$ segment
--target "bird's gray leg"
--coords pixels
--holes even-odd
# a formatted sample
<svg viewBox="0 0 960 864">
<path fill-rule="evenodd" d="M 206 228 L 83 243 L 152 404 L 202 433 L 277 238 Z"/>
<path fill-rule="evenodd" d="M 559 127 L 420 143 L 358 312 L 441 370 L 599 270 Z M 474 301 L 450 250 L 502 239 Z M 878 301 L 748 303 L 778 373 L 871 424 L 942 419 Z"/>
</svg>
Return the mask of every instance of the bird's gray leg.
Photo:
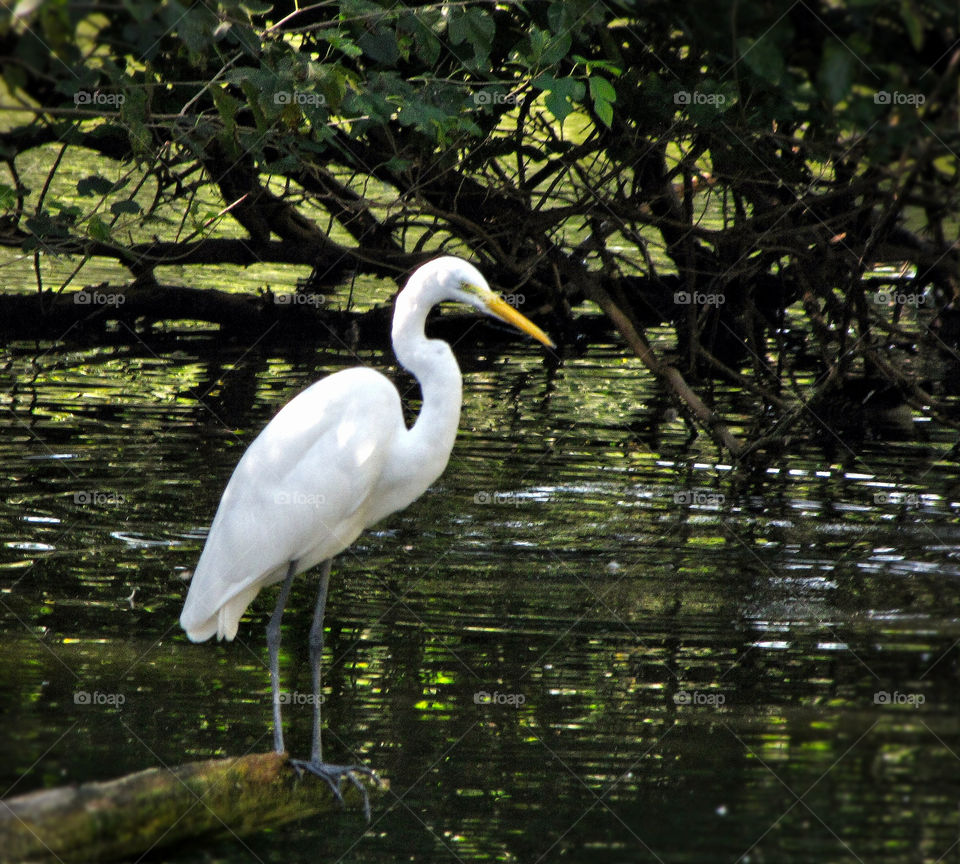
<svg viewBox="0 0 960 864">
<path fill-rule="evenodd" d="M 314 701 L 314 726 L 310 761 L 291 759 L 290 764 L 299 772 L 306 771 L 324 780 L 339 800 L 343 801 L 340 785 L 341 778 L 346 777 L 362 794 L 365 817 L 370 821 L 370 808 L 368 791 L 353 774 L 358 773 L 367 775 L 378 783 L 379 779 L 373 770 L 365 766 L 353 765 L 335 765 L 322 762 L 321 721 L 321 675 L 323 640 L 324 633 L 323 624 L 332 559 L 324 562 L 320 577 L 318 592 L 309 639 Z"/>
<path fill-rule="evenodd" d="M 296 562 L 291 561 L 273 612 L 267 627 L 267 639 L 272 690 L 274 731 L 274 748 L 276 753 L 283 753 L 285 749 L 283 739 L 280 700 L 279 652 L 281 632 L 281 619 L 296 569 Z"/>
<path fill-rule="evenodd" d="M 332 558 L 324 562 L 320 578 L 312 625 L 309 638 L 314 704 L 314 726 L 312 739 L 311 762 L 322 763 L 321 720 L 321 671 L 324 636 L 323 624 L 332 560 Z"/>
</svg>

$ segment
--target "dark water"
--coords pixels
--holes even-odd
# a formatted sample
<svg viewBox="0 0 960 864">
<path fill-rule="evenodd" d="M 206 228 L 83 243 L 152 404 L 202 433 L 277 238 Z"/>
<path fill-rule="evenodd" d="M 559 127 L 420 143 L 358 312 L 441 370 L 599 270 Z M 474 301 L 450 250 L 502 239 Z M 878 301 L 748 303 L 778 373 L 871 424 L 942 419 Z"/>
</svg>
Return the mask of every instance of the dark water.
<svg viewBox="0 0 960 864">
<path fill-rule="evenodd" d="M 514 347 L 505 355 L 466 359 L 463 429 L 446 475 L 420 502 L 369 532 L 334 564 L 325 671 L 325 756 L 334 761 L 365 761 L 392 781 L 367 827 L 355 814 L 327 823 L 305 821 L 248 838 L 208 842 L 156 855 L 163 861 L 436 861 L 707 862 L 960 861 L 960 540 L 958 476 L 950 438 L 927 434 L 918 417 L 916 441 L 865 443 L 860 456 L 811 448 L 746 481 L 662 415 L 664 406 L 640 365 L 601 349 L 548 373 L 537 349 Z M 0 350 L 0 707 L 0 791 L 9 794 L 212 756 L 267 751 L 271 745 L 264 626 L 275 594 L 258 597 L 233 643 L 190 645 L 176 624 L 187 583 L 224 484 L 244 447 L 283 402 L 313 379 L 356 360 L 333 352 L 282 358 L 200 338 L 180 344 L 73 350 L 21 346 Z M 315 579 L 300 577 L 285 618 L 284 686 L 299 693 L 309 690 L 306 648 Z M 310 707 L 288 705 L 288 747 L 304 756 L 309 745 Z M 381 368 L 391 359 L 370 353 L 365 359 Z"/>
</svg>

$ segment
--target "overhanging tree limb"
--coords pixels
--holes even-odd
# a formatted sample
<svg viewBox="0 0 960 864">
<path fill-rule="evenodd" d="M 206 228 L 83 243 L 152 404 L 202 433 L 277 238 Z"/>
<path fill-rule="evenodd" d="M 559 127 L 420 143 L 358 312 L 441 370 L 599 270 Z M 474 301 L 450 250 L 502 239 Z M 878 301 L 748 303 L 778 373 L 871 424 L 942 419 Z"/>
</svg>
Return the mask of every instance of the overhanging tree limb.
<svg viewBox="0 0 960 864">
<path fill-rule="evenodd" d="M 597 285 L 585 281 L 584 292 L 589 299 L 598 304 L 643 363 L 681 404 L 689 410 L 699 425 L 703 426 L 715 441 L 737 458 L 744 451 L 744 445 L 733 435 L 717 414 L 709 409 L 689 386 L 676 368 L 660 360 L 642 334 L 641 329 L 633 323 L 629 316 L 613 299 L 607 291 Z"/>
</svg>

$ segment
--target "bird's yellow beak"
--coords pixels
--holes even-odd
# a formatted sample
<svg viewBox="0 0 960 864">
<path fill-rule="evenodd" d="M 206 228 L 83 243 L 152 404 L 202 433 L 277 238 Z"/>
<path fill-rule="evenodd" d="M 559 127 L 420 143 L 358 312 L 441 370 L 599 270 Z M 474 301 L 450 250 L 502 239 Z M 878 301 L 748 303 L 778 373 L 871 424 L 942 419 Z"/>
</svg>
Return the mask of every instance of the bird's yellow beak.
<svg viewBox="0 0 960 864">
<path fill-rule="evenodd" d="M 526 333 L 548 347 L 555 348 L 555 344 L 544 331 L 497 295 L 492 292 L 484 292 L 483 301 L 487 311 L 492 315 Z"/>
</svg>

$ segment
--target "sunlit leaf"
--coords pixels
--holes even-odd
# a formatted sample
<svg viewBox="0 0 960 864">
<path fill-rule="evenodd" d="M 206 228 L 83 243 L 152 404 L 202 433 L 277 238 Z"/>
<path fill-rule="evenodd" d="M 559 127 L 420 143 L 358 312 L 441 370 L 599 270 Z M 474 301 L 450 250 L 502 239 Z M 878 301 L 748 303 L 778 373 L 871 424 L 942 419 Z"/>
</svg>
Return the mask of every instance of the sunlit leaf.
<svg viewBox="0 0 960 864">
<path fill-rule="evenodd" d="M 90 237 L 101 242 L 107 242 L 111 240 L 111 234 L 109 226 L 103 221 L 99 215 L 93 215 L 87 223 L 87 231 Z"/>
</svg>

